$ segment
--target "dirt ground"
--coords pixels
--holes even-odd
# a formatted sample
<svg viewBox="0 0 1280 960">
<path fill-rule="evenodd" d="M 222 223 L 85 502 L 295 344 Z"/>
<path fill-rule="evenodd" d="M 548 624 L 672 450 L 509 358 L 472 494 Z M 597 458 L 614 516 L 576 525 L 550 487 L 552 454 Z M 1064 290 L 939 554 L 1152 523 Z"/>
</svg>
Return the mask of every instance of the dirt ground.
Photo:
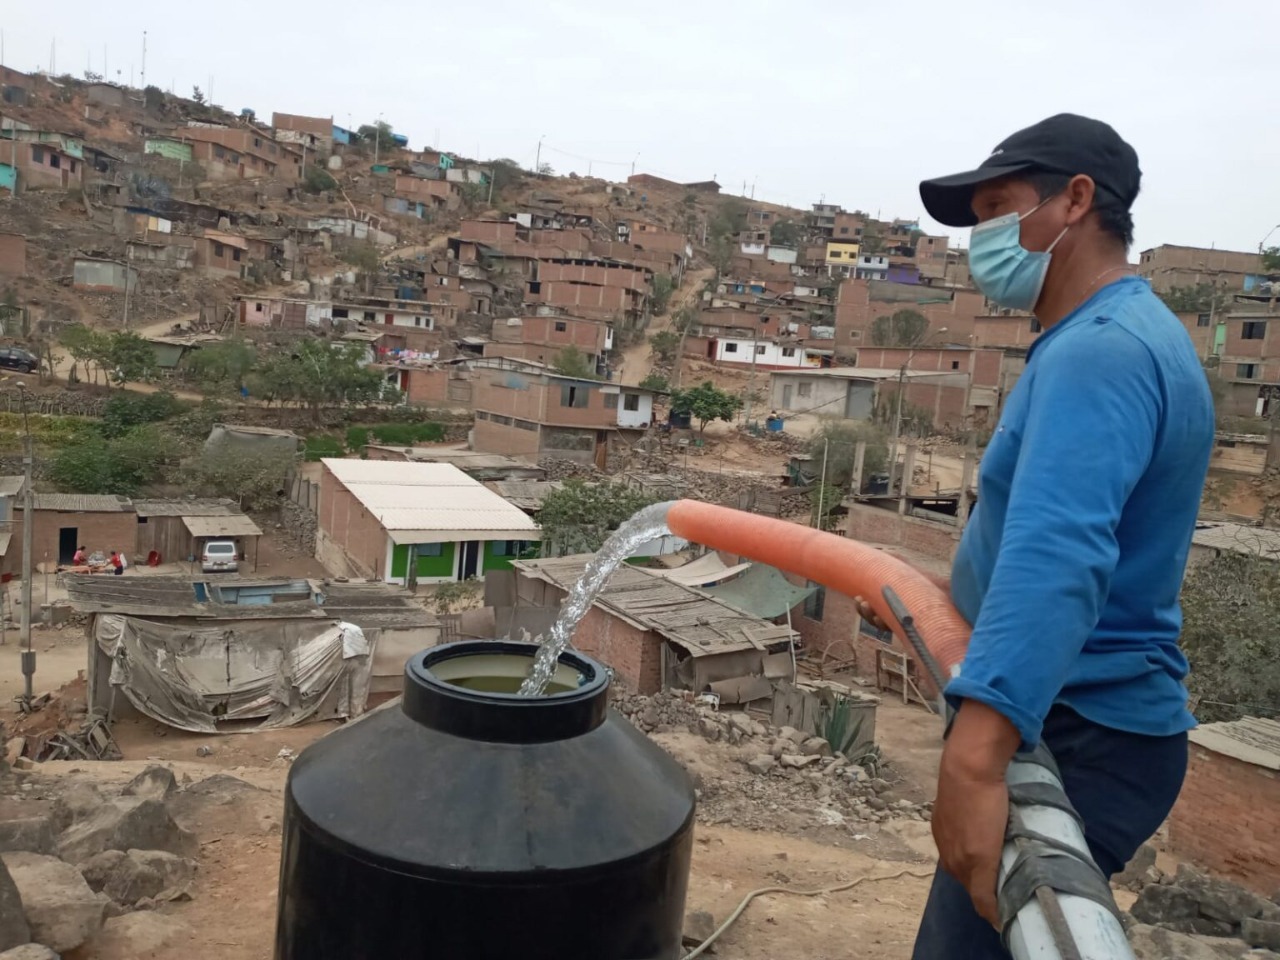
<svg viewBox="0 0 1280 960">
<path fill-rule="evenodd" d="M 687 909 L 708 911 L 718 925 L 748 892 L 768 885 L 806 890 L 842 884 L 861 877 L 885 878 L 905 870 L 915 875 L 865 881 L 853 889 L 810 897 L 774 893 L 759 897 L 718 943 L 715 956 L 724 960 L 907 958 L 928 887 L 933 852 L 927 822 L 906 821 L 800 830 L 748 830 L 725 824 L 697 826 Z M 117 763 L 58 762 L 39 765 L 39 776 L 77 774 L 108 784 L 122 784 L 152 761 L 170 765 L 180 782 L 197 782 L 198 788 L 174 810 L 179 823 L 198 833 L 201 867 L 192 901 L 167 905 L 163 911 L 186 924 L 187 932 L 160 950 L 138 953 L 135 960 L 268 960 L 272 956 L 283 792 L 290 761 L 281 751 L 299 752 L 340 724 L 320 723 L 270 732 L 205 736 L 167 729 L 144 718 L 118 722 L 114 733 L 126 759 Z M 878 736 L 887 762 L 881 775 L 894 782 L 897 796 L 931 798 L 934 770 L 941 741 L 937 720 L 921 708 L 885 700 L 878 715 Z M 731 762 L 721 747 L 681 731 L 656 738 L 689 767 L 695 759 L 706 770 Z M 69 954 L 71 960 L 125 960 L 82 952 Z M 217 773 L 244 780 L 198 784 Z M 214 753 L 201 759 L 196 750 L 210 746 Z M 5 721 L 12 722 L 11 707 L 4 706 Z"/>
</svg>

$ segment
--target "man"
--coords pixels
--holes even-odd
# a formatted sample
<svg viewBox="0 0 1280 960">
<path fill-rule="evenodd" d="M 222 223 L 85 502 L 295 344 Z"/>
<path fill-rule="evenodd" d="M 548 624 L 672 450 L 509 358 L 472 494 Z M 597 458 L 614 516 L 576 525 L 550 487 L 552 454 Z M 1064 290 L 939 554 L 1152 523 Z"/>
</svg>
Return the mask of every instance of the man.
<svg viewBox="0 0 1280 960">
<path fill-rule="evenodd" d="M 1206 379 L 1188 334 L 1126 260 L 1141 175 L 1135 151 L 1105 123 L 1064 113 L 1011 135 L 974 171 L 922 182 L 920 194 L 931 217 L 948 226 L 973 226 L 969 260 L 973 280 L 991 302 L 1034 313 L 1042 330 L 981 462 L 978 503 L 965 530 L 952 569 L 953 602 L 974 628 L 966 659 L 945 694 L 957 711 L 942 756 L 933 825 L 940 861 L 913 954 L 919 960 L 1007 958 L 997 930 L 996 879 L 1009 808 L 1004 773 L 1014 753 L 1043 741 L 1058 761 L 1067 794 L 1082 818 L 1092 856 L 1108 877 L 1120 869 L 1170 812 L 1186 770 L 1186 732 L 1194 723 L 1182 682 L 1188 666 L 1177 645 L 1181 622 L 1179 592 L 1213 439 L 1213 410 Z"/>
</svg>

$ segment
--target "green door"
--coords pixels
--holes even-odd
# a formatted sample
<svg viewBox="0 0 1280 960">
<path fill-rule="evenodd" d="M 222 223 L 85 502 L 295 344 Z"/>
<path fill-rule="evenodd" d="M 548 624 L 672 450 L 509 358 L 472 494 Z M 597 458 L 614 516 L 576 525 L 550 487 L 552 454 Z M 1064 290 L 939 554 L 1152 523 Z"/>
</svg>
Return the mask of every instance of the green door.
<svg viewBox="0 0 1280 960">
<path fill-rule="evenodd" d="M 1224 351 L 1227 333 L 1226 324 L 1224 321 L 1218 321 L 1215 327 L 1212 350 L 1212 355 L 1220 357 Z"/>
</svg>

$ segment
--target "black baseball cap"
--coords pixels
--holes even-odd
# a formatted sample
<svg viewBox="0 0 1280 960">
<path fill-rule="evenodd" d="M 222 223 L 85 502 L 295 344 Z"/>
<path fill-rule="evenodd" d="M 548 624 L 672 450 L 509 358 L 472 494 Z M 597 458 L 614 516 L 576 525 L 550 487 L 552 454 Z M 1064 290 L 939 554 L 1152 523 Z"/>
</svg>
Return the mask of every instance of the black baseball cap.
<svg viewBox="0 0 1280 960">
<path fill-rule="evenodd" d="M 1138 196 L 1141 176 L 1136 152 L 1110 125 L 1090 118 L 1065 113 L 1053 116 L 1008 136 L 975 170 L 920 182 L 920 192 L 925 208 L 931 217 L 946 226 L 959 227 L 974 226 L 978 221 L 971 208 L 974 188 L 980 184 L 1012 174 L 1027 172 L 1056 173 L 1071 176 L 1082 174 L 1092 178 L 1098 190 L 1112 195 L 1128 208 Z"/>
</svg>

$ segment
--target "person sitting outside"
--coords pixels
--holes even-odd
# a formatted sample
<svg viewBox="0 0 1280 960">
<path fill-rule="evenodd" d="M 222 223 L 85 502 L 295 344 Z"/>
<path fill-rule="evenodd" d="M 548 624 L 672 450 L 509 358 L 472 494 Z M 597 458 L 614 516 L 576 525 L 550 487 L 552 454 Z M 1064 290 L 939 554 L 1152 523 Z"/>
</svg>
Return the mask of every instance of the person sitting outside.
<svg viewBox="0 0 1280 960">
<path fill-rule="evenodd" d="M 87 555 L 85 546 L 81 545 L 77 549 L 73 555 L 72 564 L 75 566 L 84 566 L 87 562 Z"/>
<path fill-rule="evenodd" d="M 125 567 L 125 562 L 123 556 L 118 552 L 113 550 L 110 555 L 109 562 L 113 569 L 113 575 L 122 575 Z"/>
</svg>

